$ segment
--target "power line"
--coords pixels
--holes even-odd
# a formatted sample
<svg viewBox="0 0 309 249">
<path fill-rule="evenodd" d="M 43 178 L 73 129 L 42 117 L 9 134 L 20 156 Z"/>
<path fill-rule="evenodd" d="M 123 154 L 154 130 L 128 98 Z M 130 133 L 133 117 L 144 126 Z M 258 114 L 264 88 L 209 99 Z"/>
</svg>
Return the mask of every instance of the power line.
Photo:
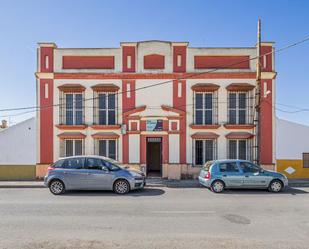
<svg viewBox="0 0 309 249">
<path fill-rule="evenodd" d="M 201 75 L 215 72 L 219 70 L 241 64 L 245 62 L 246 62 L 258 59 L 264 56 L 277 53 L 277 54 L 285 50 L 290 48 L 301 44 L 309 40 L 309 36 L 301 40 L 285 46 L 279 49 L 275 49 L 267 53 L 234 63 L 228 64 L 219 68 L 214 69 L 203 72 L 197 73 L 192 73 L 187 76 L 181 77 L 175 78 L 177 79 L 169 80 L 137 88 L 135 90 L 123 91 L 115 93 L 115 95 L 119 95 L 124 94 L 130 92 L 134 92 L 145 89 L 166 84 L 171 83 L 175 80 L 183 80 L 192 78 Z M 14 108 L 0 109 L 0 112 L 6 112 L 22 110 L 34 109 L 36 109 L 32 111 L 36 111 L 39 109 L 45 109 L 60 106 L 64 104 L 58 104 L 43 106 L 36 106 L 24 107 Z M 99 97 L 91 97 L 93 98 L 88 98 L 80 101 L 84 102 L 91 100 L 97 99 Z M 75 101 L 75 103 L 79 102 L 79 101 Z"/>
</svg>

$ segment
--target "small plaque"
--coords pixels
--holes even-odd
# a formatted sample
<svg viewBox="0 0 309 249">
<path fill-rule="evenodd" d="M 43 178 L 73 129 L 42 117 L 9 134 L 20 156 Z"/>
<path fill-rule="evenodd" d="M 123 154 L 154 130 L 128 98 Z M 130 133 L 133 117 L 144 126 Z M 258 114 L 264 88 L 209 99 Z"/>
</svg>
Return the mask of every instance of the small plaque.
<svg viewBox="0 0 309 249">
<path fill-rule="evenodd" d="M 146 131 L 162 131 L 163 129 L 163 120 L 146 120 Z"/>
</svg>

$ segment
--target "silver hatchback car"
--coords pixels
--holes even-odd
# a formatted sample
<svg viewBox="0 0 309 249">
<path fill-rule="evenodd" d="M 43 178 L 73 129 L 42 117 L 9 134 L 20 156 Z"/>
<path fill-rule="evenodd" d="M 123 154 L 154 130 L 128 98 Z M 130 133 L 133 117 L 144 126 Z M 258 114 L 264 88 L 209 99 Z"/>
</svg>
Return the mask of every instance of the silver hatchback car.
<svg viewBox="0 0 309 249">
<path fill-rule="evenodd" d="M 209 188 L 214 192 L 218 193 L 222 192 L 226 188 L 256 188 L 267 189 L 272 192 L 280 192 L 284 187 L 288 186 L 288 180 L 286 176 L 280 173 L 269 171 L 263 169 L 259 166 L 249 161 L 243 160 L 217 160 L 215 161 L 210 161 L 205 164 L 200 172 L 199 179 L 200 184 Z"/>
<path fill-rule="evenodd" d="M 51 193 L 57 195 L 62 194 L 67 190 L 112 190 L 118 194 L 126 194 L 131 190 L 144 188 L 145 184 L 145 175 L 141 172 L 136 172 L 122 167 L 118 165 L 117 161 L 105 157 L 97 156 L 74 156 L 61 159 L 56 162 L 48 168 L 48 172 L 44 179 L 44 185 L 50 189 Z"/>
</svg>

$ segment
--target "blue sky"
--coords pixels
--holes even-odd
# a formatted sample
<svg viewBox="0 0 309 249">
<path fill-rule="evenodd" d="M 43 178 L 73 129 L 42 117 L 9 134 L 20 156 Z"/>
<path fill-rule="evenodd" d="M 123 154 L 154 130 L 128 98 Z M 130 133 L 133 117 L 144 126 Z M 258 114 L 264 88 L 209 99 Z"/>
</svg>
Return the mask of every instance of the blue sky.
<svg viewBox="0 0 309 249">
<path fill-rule="evenodd" d="M 191 46 L 230 47 L 246 47 L 256 45 L 256 29 L 258 17 L 262 18 L 262 40 L 276 42 L 275 46 L 279 48 L 308 36 L 309 32 L 309 1 L 304 0 L 276 1 L 263 0 L 223 1 L 165 1 L 133 1 L 100 1 L 58 0 L 48 1 L 30 0 L 24 1 L 0 0 L 0 30 L 1 34 L 0 45 L 0 109 L 36 105 L 35 94 L 36 90 L 34 73 L 36 69 L 36 52 L 37 42 L 44 41 L 49 41 L 57 43 L 58 47 L 118 47 L 121 41 L 134 41 L 154 39 L 176 41 L 189 41 Z M 277 103 L 309 109 L 309 78 L 307 74 L 309 70 L 309 41 L 297 47 L 292 48 L 276 56 L 277 86 Z M 277 111 L 277 116 L 289 120 L 309 125 L 309 112 L 289 113 Z M 9 118 L 12 124 L 18 122 L 35 114 L 34 113 Z M 278 104 L 278 108 L 288 111 L 293 111 L 298 109 Z M 21 113 L 17 112 L 0 112 L 0 120 L 4 115 Z"/>
</svg>

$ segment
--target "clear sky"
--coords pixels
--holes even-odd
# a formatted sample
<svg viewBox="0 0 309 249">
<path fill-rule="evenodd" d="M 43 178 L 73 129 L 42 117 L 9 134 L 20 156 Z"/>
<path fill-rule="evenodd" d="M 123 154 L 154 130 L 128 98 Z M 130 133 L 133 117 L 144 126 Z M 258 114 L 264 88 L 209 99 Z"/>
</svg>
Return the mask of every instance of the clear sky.
<svg viewBox="0 0 309 249">
<path fill-rule="evenodd" d="M 36 52 L 37 42 L 54 42 L 60 47 L 118 47 L 121 41 L 135 41 L 152 39 L 174 41 L 190 41 L 190 46 L 229 47 L 243 47 L 254 46 L 256 42 L 256 30 L 258 17 L 262 18 L 262 41 L 275 41 L 275 46 L 279 48 L 309 36 L 309 1 L 303 0 L 283 0 L 279 1 L 261 0 L 239 1 L 235 0 L 207 1 L 176 1 L 172 0 L 140 1 L 135 0 L 121 1 L 103 1 L 55 0 L 51 1 L 35 0 L 0 0 L 0 101 L 0 109 L 36 105 L 36 90 L 34 73 L 36 69 Z M 292 48 L 276 56 L 277 86 L 277 107 L 287 111 L 294 111 L 298 109 L 282 105 L 289 105 L 309 109 L 309 41 L 297 47 Z M 289 113 L 277 111 L 278 117 L 309 125 L 309 112 Z M 21 121 L 36 114 L 31 113 L 24 115 L 10 118 L 11 124 Z M 22 112 L 0 112 L 0 120 L 5 115 Z"/>
</svg>

